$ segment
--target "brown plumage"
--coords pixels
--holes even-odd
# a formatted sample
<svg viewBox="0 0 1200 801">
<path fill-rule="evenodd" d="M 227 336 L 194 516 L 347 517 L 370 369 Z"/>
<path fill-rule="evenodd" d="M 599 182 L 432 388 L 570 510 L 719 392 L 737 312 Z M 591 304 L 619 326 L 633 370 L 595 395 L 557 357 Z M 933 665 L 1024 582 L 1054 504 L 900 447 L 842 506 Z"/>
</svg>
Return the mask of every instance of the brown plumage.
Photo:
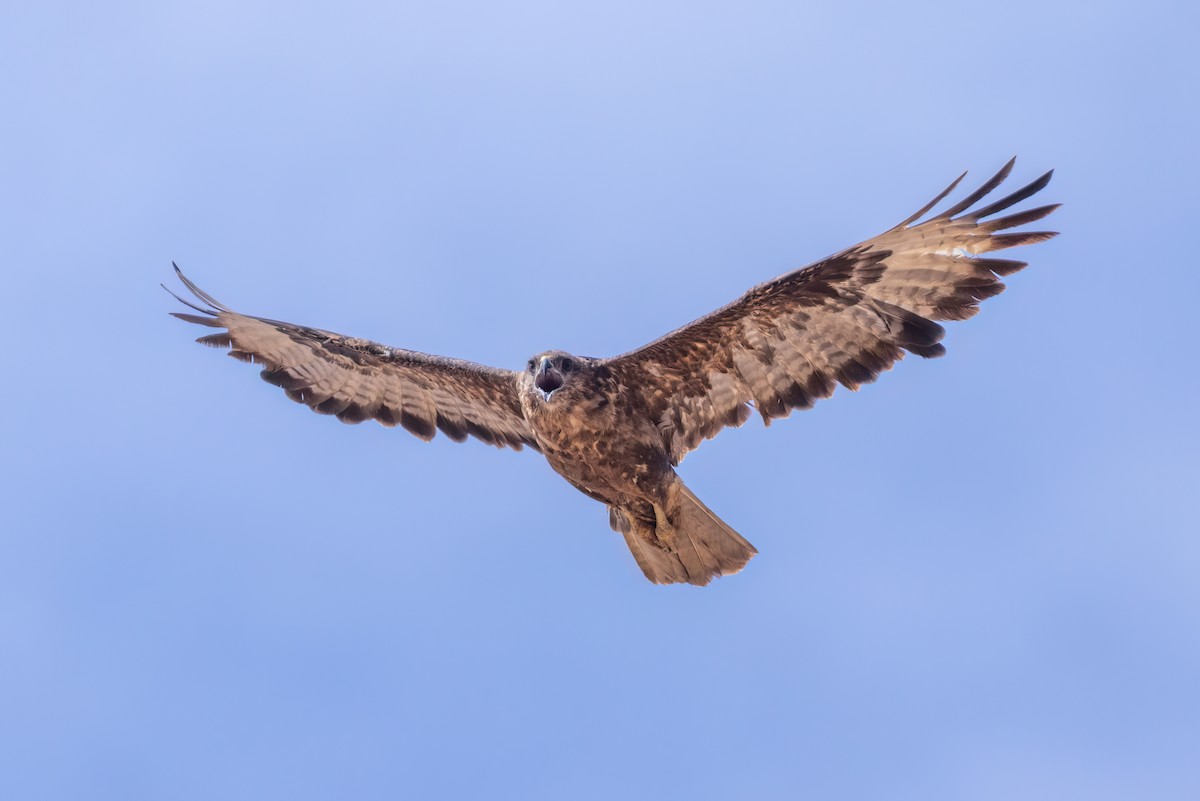
<svg viewBox="0 0 1200 801">
<path fill-rule="evenodd" d="M 1045 188 L 1052 173 L 981 209 L 970 209 L 1004 181 L 1014 165 L 1012 161 L 978 190 L 939 215 L 917 222 L 961 182 L 963 175 L 927 205 L 891 230 L 817 263 L 755 287 L 739 299 L 635 351 L 601 360 L 552 351 L 533 357 L 522 373 L 394 348 L 325 331 L 232 312 L 175 270 L 202 305 L 178 298 L 200 314 L 175 313 L 176 318 L 223 330 L 197 340 L 207 345 L 231 348 L 230 356 L 263 365 L 261 377 L 315 410 L 354 424 L 371 418 L 389 426 L 400 425 L 427 441 L 439 430 L 458 442 L 470 435 L 497 446 L 540 450 L 555 470 L 585 494 L 608 505 L 611 528 L 621 533 L 646 577 L 653 582 L 706 584 L 714 577 L 739 571 L 757 550 L 715 515 L 682 482 L 673 469 L 689 451 L 727 426 L 741 426 L 755 409 L 766 423 L 830 396 L 838 383 L 854 391 L 890 368 L 907 351 L 928 358 L 943 355 L 943 328 L 935 320 L 964 320 L 976 314 L 979 303 L 1005 289 L 999 278 L 1023 269 L 1026 263 L 981 255 L 1050 238 L 1054 232 L 998 233 L 1041 219 L 1058 207 L 1052 204 L 985 221 Z"/>
</svg>

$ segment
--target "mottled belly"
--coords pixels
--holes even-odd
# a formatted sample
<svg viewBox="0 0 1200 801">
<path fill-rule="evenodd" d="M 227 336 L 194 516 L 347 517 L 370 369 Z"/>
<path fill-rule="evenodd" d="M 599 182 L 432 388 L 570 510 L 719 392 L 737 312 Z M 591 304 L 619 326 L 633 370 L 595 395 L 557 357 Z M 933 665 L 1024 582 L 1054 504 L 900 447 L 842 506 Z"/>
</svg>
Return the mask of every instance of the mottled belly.
<svg viewBox="0 0 1200 801">
<path fill-rule="evenodd" d="M 661 500 L 666 478 L 673 472 L 662 449 L 627 439 L 610 430 L 592 438 L 566 437 L 541 437 L 543 453 L 553 469 L 590 497 L 608 504 L 629 508 Z"/>
</svg>

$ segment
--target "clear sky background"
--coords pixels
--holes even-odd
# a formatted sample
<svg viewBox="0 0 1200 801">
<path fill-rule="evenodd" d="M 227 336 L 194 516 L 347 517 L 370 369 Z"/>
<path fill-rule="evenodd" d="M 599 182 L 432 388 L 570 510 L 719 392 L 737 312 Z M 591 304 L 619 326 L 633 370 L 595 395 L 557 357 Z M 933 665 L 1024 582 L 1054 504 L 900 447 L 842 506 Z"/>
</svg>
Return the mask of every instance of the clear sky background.
<svg viewBox="0 0 1200 801">
<path fill-rule="evenodd" d="M 8 799 L 1134 799 L 1200 798 L 1200 565 L 1196 222 L 1200 163 L 1193 3 L 286 3 L 210 0 L 202 3 L 8 3 L 0 27 L 0 222 L 4 299 L 0 567 L 0 797 Z M 965 168 L 980 182 L 1016 153 L 1015 185 L 1057 167 L 1044 201 L 1066 203 L 1050 222 L 1063 236 L 1020 253 L 1033 263 L 972 322 L 950 325 L 945 359 L 908 359 L 877 383 L 765 428 L 756 420 L 701 447 L 680 468 L 690 486 L 762 551 L 743 573 L 703 589 L 649 585 L 597 504 L 569 487 L 537 456 L 318 417 L 257 379 L 256 370 L 191 342 L 201 331 L 167 317 L 171 260 L 234 308 L 514 369 L 547 347 L 601 356 L 631 349 L 735 297 L 749 286 L 882 231 L 915 210 Z"/>
</svg>

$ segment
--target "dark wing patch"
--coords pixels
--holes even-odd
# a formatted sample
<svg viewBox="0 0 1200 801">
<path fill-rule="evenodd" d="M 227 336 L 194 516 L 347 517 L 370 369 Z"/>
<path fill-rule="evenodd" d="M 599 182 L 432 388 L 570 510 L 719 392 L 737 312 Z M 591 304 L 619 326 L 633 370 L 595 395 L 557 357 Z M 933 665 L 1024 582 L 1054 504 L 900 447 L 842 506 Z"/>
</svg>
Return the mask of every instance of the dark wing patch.
<svg viewBox="0 0 1200 801">
<path fill-rule="evenodd" d="M 964 320 L 977 313 L 980 302 L 1004 291 L 999 278 L 1023 269 L 1025 262 L 979 256 L 998 250 L 1043 241 L 1057 235 L 1052 232 L 995 233 L 1042 219 L 1059 206 L 1048 205 L 989 221 L 984 220 L 1039 192 L 1049 181 L 1052 171 L 983 209 L 967 211 L 1008 178 L 1015 158 L 979 189 L 941 214 L 916 223 L 957 186 L 962 176 L 918 212 L 885 233 L 817 263 L 755 287 L 736 301 L 639 349 L 604 362 L 615 377 L 657 423 L 674 462 L 725 427 L 741 425 L 749 416 L 751 403 L 766 423 L 830 396 L 838 383 L 854 391 L 891 367 L 907 351 L 930 359 L 944 354 L 942 320 Z"/>
<path fill-rule="evenodd" d="M 518 398 L 516 373 L 464 361 L 395 348 L 326 331 L 233 312 L 200 289 L 175 267 L 177 276 L 201 304 L 175 297 L 200 314 L 172 313 L 176 318 L 223 331 L 196 339 L 200 343 L 214 347 L 229 347 L 231 357 L 263 366 L 262 379 L 283 389 L 290 399 L 351 424 L 373 419 L 386 426 L 401 426 L 424 440 L 432 439 L 439 430 L 457 442 L 471 436 L 500 447 L 536 446 L 523 416 Z"/>
</svg>

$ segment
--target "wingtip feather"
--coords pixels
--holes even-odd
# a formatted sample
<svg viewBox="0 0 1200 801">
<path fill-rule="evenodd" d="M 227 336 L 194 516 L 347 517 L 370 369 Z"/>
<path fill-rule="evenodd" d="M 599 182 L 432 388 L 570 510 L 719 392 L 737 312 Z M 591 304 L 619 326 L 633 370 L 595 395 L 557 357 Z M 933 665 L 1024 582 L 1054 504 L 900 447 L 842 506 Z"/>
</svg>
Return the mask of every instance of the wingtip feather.
<svg viewBox="0 0 1200 801">
<path fill-rule="evenodd" d="M 979 220 L 1004 210 L 1039 192 L 1047 186 L 1053 174 L 1052 169 L 1038 178 L 1014 192 L 987 206 L 972 213 L 969 217 L 974 220 Z"/>
<path fill-rule="evenodd" d="M 894 230 L 906 227 L 922 217 L 953 191 L 967 175 L 969 171 L 964 171 L 948 186 L 930 201 L 909 217 L 894 227 Z"/>
<path fill-rule="evenodd" d="M 955 205 L 938 215 L 938 219 L 949 219 L 964 211 L 989 194 L 1007 179 L 1015 165 L 1016 157 L 1014 156 L 994 175 L 979 188 Z"/>
<path fill-rule="evenodd" d="M 160 287 L 178 301 L 188 307 L 201 313 L 216 317 L 216 312 L 211 309 L 201 307 L 190 301 L 181 297 L 164 284 L 160 283 Z M 176 313 L 168 313 L 173 316 L 180 317 L 180 319 L 187 319 L 183 317 Z M 194 320 L 187 320 L 190 322 L 197 322 Z"/>
<path fill-rule="evenodd" d="M 208 293 L 201 289 L 190 279 L 184 274 L 177 264 L 173 260 L 172 265 L 177 277 L 188 289 L 194 295 L 200 300 L 208 304 L 214 309 L 218 311 L 229 311 L 229 308 Z"/>
</svg>

